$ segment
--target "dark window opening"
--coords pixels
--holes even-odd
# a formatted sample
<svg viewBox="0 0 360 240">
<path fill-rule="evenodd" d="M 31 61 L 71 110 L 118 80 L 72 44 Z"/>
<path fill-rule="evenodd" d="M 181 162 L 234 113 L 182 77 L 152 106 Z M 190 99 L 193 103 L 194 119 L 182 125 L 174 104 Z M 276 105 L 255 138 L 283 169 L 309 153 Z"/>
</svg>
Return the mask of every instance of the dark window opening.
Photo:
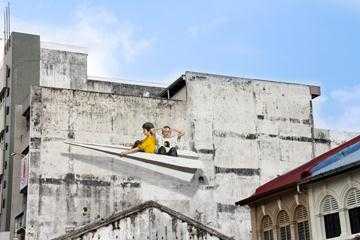
<svg viewBox="0 0 360 240">
<path fill-rule="evenodd" d="M 20 153 L 23 155 L 27 155 L 29 151 L 29 146 L 28 146 Z"/>
<path fill-rule="evenodd" d="M 3 199 L 2 202 L 2 208 L 5 208 L 5 199 Z"/>
<path fill-rule="evenodd" d="M 266 230 L 268 231 L 264 231 L 263 236 L 264 234 L 264 240 L 273 240 L 273 231 L 271 230 Z"/>
<path fill-rule="evenodd" d="M 287 226 L 283 226 L 279 227 L 279 229 L 278 240 L 291 240 L 291 238 L 290 225 L 285 225 Z"/>
<path fill-rule="evenodd" d="M 3 142 L 4 138 L 4 131 L 3 129 L 0 133 L 0 142 Z"/>
<path fill-rule="evenodd" d="M 298 235 L 298 239 L 301 240 L 310 240 L 310 233 L 309 228 L 308 221 L 305 221 L 297 223 Z"/>
<path fill-rule="evenodd" d="M 7 64 L 6 66 L 6 78 L 9 78 L 10 76 L 10 68 Z"/>
<path fill-rule="evenodd" d="M 349 217 L 351 229 L 351 233 L 354 234 L 359 233 L 360 231 L 360 207 L 356 207 L 348 210 Z"/>
<path fill-rule="evenodd" d="M 6 115 L 8 115 L 10 111 L 10 107 L 8 106 L 6 106 L 6 111 L 5 109 Z"/>
<path fill-rule="evenodd" d="M 10 93 L 10 88 L 7 88 L 6 94 L 7 92 L 7 97 L 9 97 Z"/>
<path fill-rule="evenodd" d="M 336 237 L 340 236 L 341 232 L 340 221 L 338 212 L 335 213 L 324 215 L 324 221 L 326 237 L 327 239 Z"/>
</svg>

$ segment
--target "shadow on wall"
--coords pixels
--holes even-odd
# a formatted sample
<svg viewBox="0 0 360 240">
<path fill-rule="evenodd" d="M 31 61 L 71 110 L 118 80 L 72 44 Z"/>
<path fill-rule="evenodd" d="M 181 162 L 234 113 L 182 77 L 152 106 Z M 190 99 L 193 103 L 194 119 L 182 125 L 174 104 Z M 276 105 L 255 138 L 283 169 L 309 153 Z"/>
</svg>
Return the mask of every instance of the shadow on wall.
<svg viewBox="0 0 360 240">
<path fill-rule="evenodd" d="M 116 173 L 122 176 L 129 176 L 134 177 L 140 179 L 145 182 L 171 191 L 177 192 L 186 196 L 191 197 L 195 194 L 198 189 L 199 184 L 196 176 L 193 181 L 189 183 L 167 175 L 162 174 L 137 166 L 132 165 L 121 161 L 115 158 L 111 157 L 104 157 L 94 156 L 82 154 L 66 153 L 62 153 L 61 155 L 72 159 L 75 161 L 79 161 L 88 164 L 94 165 L 94 167 L 99 168 Z"/>
</svg>

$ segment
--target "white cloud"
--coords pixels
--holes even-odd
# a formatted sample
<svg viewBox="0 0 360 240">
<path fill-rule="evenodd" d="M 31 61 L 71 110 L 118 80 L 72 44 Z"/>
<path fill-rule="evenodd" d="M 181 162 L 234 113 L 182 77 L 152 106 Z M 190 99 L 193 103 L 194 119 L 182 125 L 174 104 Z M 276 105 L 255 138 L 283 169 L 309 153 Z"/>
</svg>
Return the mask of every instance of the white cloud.
<svg viewBox="0 0 360 240">
<path fill-rule="evenodd" d="M 126 23 L 122 21 L 110 11 L 104 8 L 94 7 L 84 5 L 75 9 L 71 21 L 74 24 L 63 26 L 40 23 L 26 21 L 18 18 L 13 19 L 13 30 L 16 31 L 39 34 L 42 41 L 58 42 L 63 43 L 82 46 L 88 48 L 89 53 L 88 58 L 88 71 L 89 75 L 121 75 L 122 71 L 121 69 L 122 65 L 133 62 L 148 49 L 151 47 L 151 41 L 137 36 L 137 30 L 136 26 Z"/>
<path fill-rule="evenodd" d="M 332 91 L 328 96 L 321 96 L 319 100 L 314 101 L 314 112 L 315 122 L 317 127 L 334 129 L 336 130 L 345 131 L 360 132 L 360 84 L 350 87 L 346 87 Z M 325 112 L 325 108 L 330 109 Z"/>
</svg>

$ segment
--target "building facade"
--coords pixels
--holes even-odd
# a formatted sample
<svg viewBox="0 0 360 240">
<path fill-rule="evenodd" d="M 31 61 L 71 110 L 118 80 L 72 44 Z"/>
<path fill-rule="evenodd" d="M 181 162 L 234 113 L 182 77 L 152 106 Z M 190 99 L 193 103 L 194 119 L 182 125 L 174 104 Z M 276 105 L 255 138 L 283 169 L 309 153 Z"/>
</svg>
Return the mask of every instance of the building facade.
<svg viewBox="0 0 360 240">
<path fill-rule="evenodd" d="M 12 237 L 31 239 L 51 239 L 81 226 L 152 199 L 236 239 L 250 239 L 250 213 L 248 207 L 236 207 L 234 202 L 253 193 L 256 187 L 301 164 L 341 142 L 350 136 L 339 137 L 331 131 L 315 129 L 312 113 L 312 99 L 320 95 L 320 87 L 305 85 L 193 72 L 186 72 L 165 89 L 152 84 L 106 82 L 102 79 L 87 77 L 87 51 L 73 47 L 40 42 L 40 36 L 12 32 L 7 48 L 3 69 L 3 113 L 3 159 L 1 220 L 0 231 L 9 231 Z M 116 157 L 86 149 L 69 146 L 65 141 L 79 141 L 97 144 L 119 145 L 128 144 L 141 137 L 141 124 L 149 120 L 159 127 L 168 125 L 184 129 L 186 133 L 179 144 L 181 149 L 196 152 L 205 166 L 200 176 L 189 183 L 176 180 L 170 173 L 161 174 L 118 161 Z M 289 209 L 288 216 L 293 218 L 293 206 L 285 200 L 283 206 Z M 300 194 L 297 201 L 303 201 Z M 276 221 L 273 214 L 271 220 Z"/>
<path fill-rule="evenodd" d="M 360 235 L 360 194 L 359 181 L 360 151 L 360 135 L 352 139 L 277 178 L 259 187 L 251 197 L 238 202 L 241 206 L 246 204 L 251 207 L 252 229 L 252 240 L 270 240 L 275 239 L 279 240 L 342 239 L 357 239 Z"/>
<path fill-rule="evenodd" d="M 310 214 L 312 225 L 312 231 L 313 239 L 355 239 L 356 236 L 360 238 L 360 140 L 358 136 L 358 141 L 354 141 L 352 145 L 343 150 L 339 153 L 333 155 L 312 171 L 311 177 L 305 179 L 301 185 L 308 193 L 309 198 Z"/>
</svg>

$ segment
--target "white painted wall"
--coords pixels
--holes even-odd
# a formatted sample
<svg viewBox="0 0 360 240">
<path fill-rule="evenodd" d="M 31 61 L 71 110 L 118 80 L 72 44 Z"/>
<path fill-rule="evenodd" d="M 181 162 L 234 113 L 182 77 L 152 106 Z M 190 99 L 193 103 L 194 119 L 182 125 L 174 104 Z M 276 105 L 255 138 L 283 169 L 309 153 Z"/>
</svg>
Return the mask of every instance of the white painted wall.
<svg viewBox="0 0 360 240">
<path fill-rule="evenodd" d="M 311 132 L 311 98 L 308 86 L 303 85 L 269 82 L 204 74 L 186 73 L 186 101 L 161 100 L 152 98 L 130 97 L 102 93 L 48 88 L 35 88 L 32 95 L 31 111 L 30 150 L 30 178 L 28 191 L 27 232 L 27 240 L 42 240 L 63 234 L 67 228 L 74 228 L 148 200 L 155 200 L 185 214 L 236 239 L 250 239 L 250 213 L 248 208 L 236 208 L 234 203 L 252 194 L 259 185 L 311 159 L 315 153 Z M 186 134 L 182 139 L 181 148 L 197 152 L 204 164 L 204 174 L 206 181 L 201 184 L 197 181 L 187 184 L 169 177 L 126 164 L 121 163 L 109 155 L 66 145 L 63 140 L 71 140 L 104 144 L 129 144 L 141 137 L 141 125 L 146 121 L 154 122 L 157 127 L 167 125 L 186 130 Z"/>
</svg>

